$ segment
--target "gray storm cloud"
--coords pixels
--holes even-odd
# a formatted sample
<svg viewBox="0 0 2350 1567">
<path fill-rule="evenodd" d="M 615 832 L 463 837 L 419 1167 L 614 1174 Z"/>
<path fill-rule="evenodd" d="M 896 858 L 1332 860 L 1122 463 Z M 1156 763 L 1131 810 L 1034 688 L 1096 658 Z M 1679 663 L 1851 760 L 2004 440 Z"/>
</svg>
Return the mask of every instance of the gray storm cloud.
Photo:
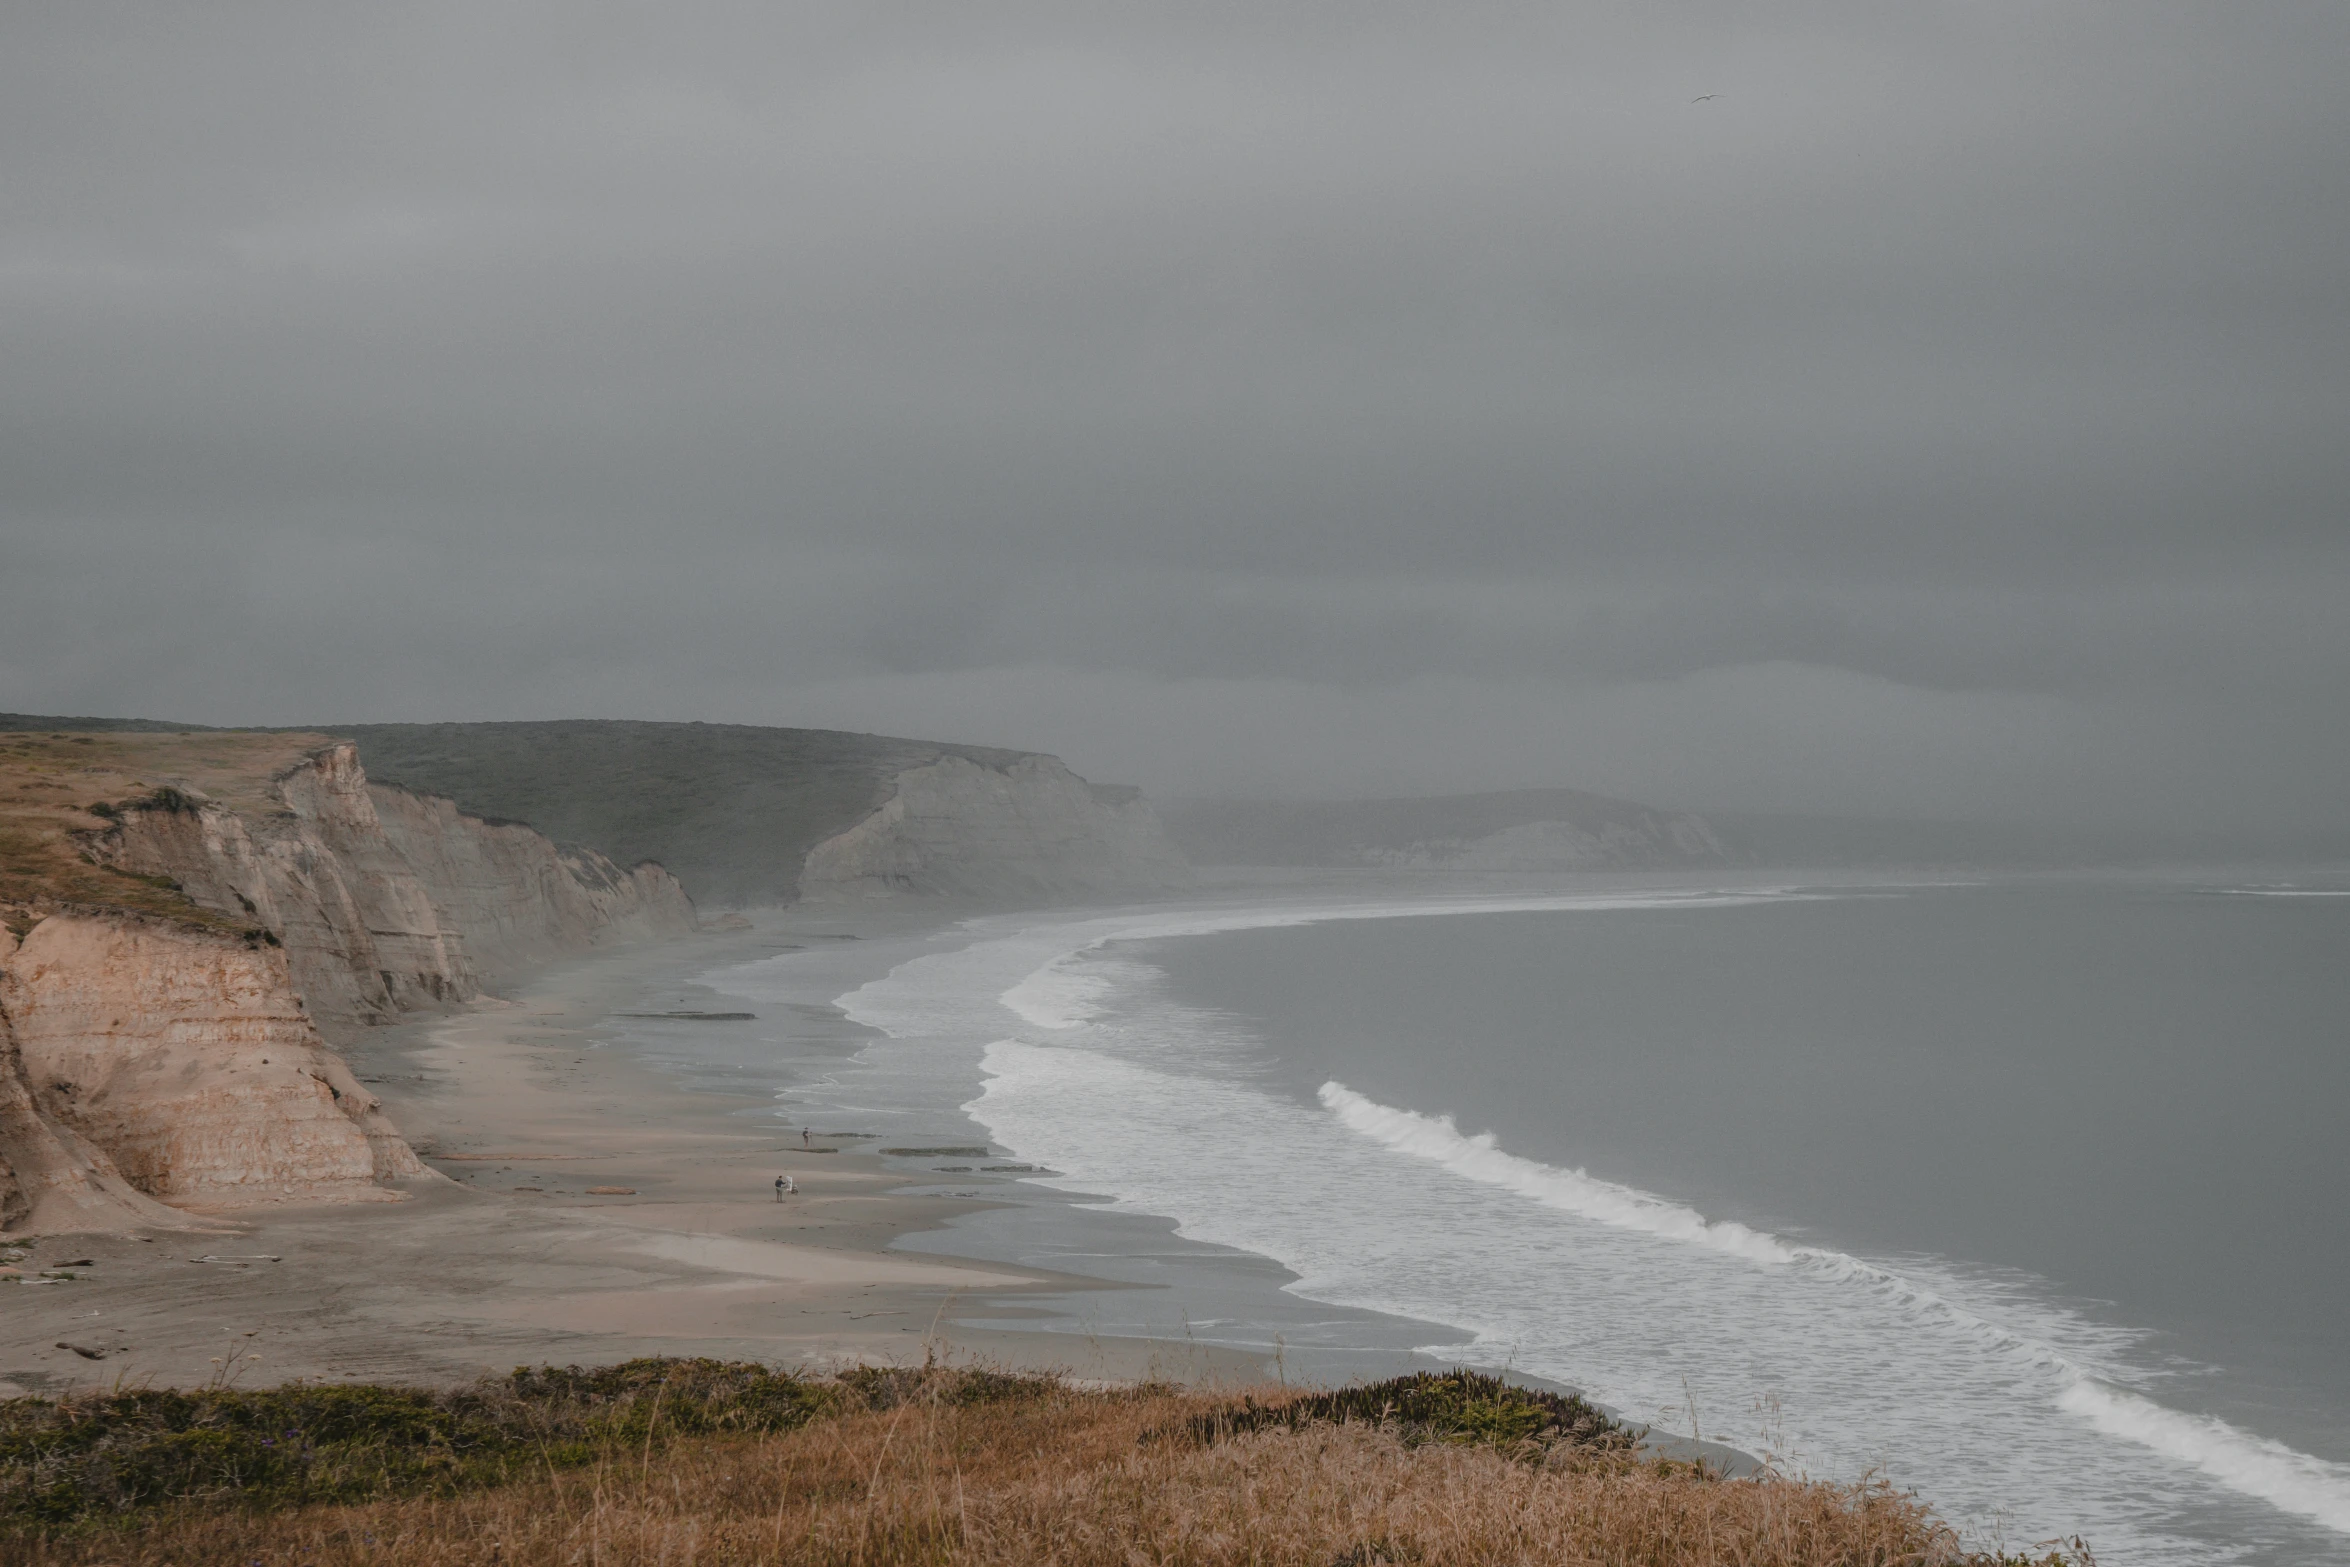
<svg viewBox="0 0 2350 1567">
<path fill-rule="evenodd" d="M 1044 748 L 1161 790 L 1340 793 L 1569 783 L 1696 805 L 2257 827 L 2334 824 L 2350 764 L 2350 523 L 2349 108 L 2338 88 L 2350 17 L 2314 5 L 2072 7 L 1923 6 L 722 6 L 50 7 L 11 17 L 0 79 L 0 707 L 252 722 L 599 714 L 830 723 Z"/>
</svg>

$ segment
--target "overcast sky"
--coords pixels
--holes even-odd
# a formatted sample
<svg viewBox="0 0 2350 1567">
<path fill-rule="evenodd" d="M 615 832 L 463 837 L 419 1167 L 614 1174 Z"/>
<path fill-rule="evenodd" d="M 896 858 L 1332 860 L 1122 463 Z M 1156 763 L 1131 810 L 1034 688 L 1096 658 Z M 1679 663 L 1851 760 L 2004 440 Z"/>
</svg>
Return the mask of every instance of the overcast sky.
<svg viewBox="0 0 2350 1567">
<path fill-rule="evenodd" d="M 1366 794 L 1565 783 L 1693 806 L 2274 827 L 2340 821 L 2350 758 L 2350 6 L 2128 3 L 1115 4 L 41 5 L 0 3 L 0 708 L 254 723 L 594 715 L 819 724 L 1055 750 L 1088 775 L 1176 793 Z"/>
</svg>

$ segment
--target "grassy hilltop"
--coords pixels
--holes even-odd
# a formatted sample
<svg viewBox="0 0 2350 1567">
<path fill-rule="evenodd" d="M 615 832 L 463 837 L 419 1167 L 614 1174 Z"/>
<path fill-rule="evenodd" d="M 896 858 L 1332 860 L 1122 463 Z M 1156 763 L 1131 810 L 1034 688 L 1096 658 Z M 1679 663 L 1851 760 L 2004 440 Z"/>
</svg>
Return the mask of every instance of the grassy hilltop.
<svg viewBox="0 0 2350 1567">
<path fill-rule="evenodd" d="M 161 725 L 118 723 L 87 733 L 62 726 L 103 723 L 85 719 L 36 720 L 55 727 L 36 729 L 0 714 L 0 904 L 11 907 L 11 929 L 29 925 L 33 910 L 66 907 L 120 909 L 166 918 L 181 924 L 249 935 L 252 924 L 200 909 L 166 878 L 137 875 L 91 862 L 83 847 L 126 807 L 185 808 L 179 785 L 191 787 L 232 810 L 261 815 L 280 808 L 269 792 L 271 781 L 330 740 L 315 733 L 174 732 Z"/>
<path fill-rule="evenodd" d="M 321 725 L 297 732 L 305 744 L 323 744 L 328 736 L 354 740 L 370 780 L 452 799 L 470 815 L 526 824 L 560 843 L 590 847 L 624 866 L 654 859 L 678 877 L 698 904 L 786 902 L 796 894 L 800 868 L 810 848 L 854 825 L 886 800 L 895 774 L 952 755 L 1000 769 L 1028 752 L 837 731 L 680 722 L 562 721 Z M 0 714 L 0 735 L 98 735 L 110 754 L 160 744 L 166 735 L 182 741 L 289 735 L 295 731 L 226 731 L 147 720 Z"/>
</svg>

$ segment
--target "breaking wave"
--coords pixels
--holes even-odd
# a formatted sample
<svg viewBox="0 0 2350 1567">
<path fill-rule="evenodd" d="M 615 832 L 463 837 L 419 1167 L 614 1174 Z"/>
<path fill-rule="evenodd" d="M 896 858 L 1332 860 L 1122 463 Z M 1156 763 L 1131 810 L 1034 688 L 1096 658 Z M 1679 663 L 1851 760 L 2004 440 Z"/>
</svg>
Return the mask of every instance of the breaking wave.
<svg viewBox="0 0 2350 1567">
<path fill-rule="evenodd" d="M 1383 1104 L 1333 1081 L 1310 1103 L 1273 1091 L 1251 1073 L 1263 1043 L 1152 993 L 1156 969 L 1104 950 L 1113 943 L 1314 922 L 1546 910 L 1723 906 L 1836 894 L 1779 889 L 1146 910 L 1052 921 L 988 919 L 964 946 L 914 959 L 839 1000 L 847 1015 L 884 1031 L 899 1085 L 973 1083 L 957 1102 L 1011 1152 L 1061 1173 L 1037 1180 L 1176 1221 L 1185 1236 L 1271 1256 L 1300 1276 L 1292 1289 L 1313 1299 L 1453 1325 L 1464 1341 L 1429 1348 L 1450 1358 L 1568 1380 L 1640 1419 L 1708 1410 L 1707 1431 L 1809 1472 L 1850 1478 L 1877 1469 L 1921 1490 L 1982 1541 L 2085 1531 L 2108 1563 L 2196 1563 L 2248 1559 L 2292 1517 L 2350 1535 L 2350 1469 L 2220 1420 L 2167 1406 L 2131 1332 L 2069 1313 L 2037 1281 L 1995 1277 L 1925 1256 L 1874 1261 L 1733 1221 L 1587 1171 L 1528 1160 L 1438 1114 Z M 1785 1428 L 1759 1436 L 1725 1428 L 1718 1415 L 1761 1400 L 1785 1410 Z"/>
<path fill-rule="evenodd" d="M 1898 1273 L 1840 1252 L 1789 1245 L 1775 1236 L 1732 1222 L 1707 1221 L 1698 1211 L 1644 1191 L 1504 1153 L 1491 1133 L 1463 1135 L 1449 1115 L 1431 1116 L 1379 1104 L 1334 1081 L 1322 1085 L 1318 1098 L 1344 1125 L 1396 1151 L 1432 1162 L 1461 1176 L 1600 1223 L 1707 1248 L 1769 1266 L 1793 1266 L 1866 1286 L 1913 1312 L 1936 1316 L 1981 1340 L 1989 1350 L 2025 1361 L 2052 1377 L 2057 1405 L 2100 1430 L 2194 1467 L 2225 1486 L 2350 1534 L 2350 1469 L 2242 1430 L 2213 1416 L 2184 1414 L 2101 1379 L 2054 1347 L 2017 1334 Z"/>
<path fill-rule="evenodd" d="M 1460 1175 L 1596 1221 L 1706 1247 L 1760 1263 L 1776 1265 L 1795 1262 L 1797 1253 L 1774 1236 L 1735 1222 L 1710 1222 L 1695 1210 L 1628 1186 L 1593 1178 L 1580 1169 L 1561 1169 L 1502 1152 L 1492 1133 L 1460 1134 L 1450 1115 L 1429 1116 L 1381 1105 L 1334 1081 L 1322 1084 L 1318 1098 L 1344 1125 L 1398 1151 L 1432 1161 Z"/>
</svg>

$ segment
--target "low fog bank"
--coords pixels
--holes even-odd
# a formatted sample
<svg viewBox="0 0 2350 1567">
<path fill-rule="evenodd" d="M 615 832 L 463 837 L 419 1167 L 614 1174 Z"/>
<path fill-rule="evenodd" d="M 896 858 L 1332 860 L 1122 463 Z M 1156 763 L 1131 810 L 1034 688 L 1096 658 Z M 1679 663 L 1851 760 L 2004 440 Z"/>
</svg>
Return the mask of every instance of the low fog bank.
<svg viewBox="0 0 2350 1567">
<path fill-rule="evenodd" d="M 2198 867 L 2308 871 L 2320 867 L 2350 869 L 2350 833 L 2226 832 L 1752 812 L 1676 812 L 1572 790 L 1522 790 L 1487 794 L 1328 801 L 1177 797 L 1159 805 L 1175 844 L 1198 865 L 1510 871 L 1730 868 L 1801 871 L 1852 869 L 1949 872 Z"/>
<path fill-rule="evenodd" d="M 2307 870 L 2323 866 L 2350 868 L 2350 830 L 2217 832 L 1945 820 L 1918 820 L 1734 812 L 1706 817 L 1739 862 L 1761 868 L 1898 868 L 1940 870 L 2041 870 L 2199 866 Z"/>
<path fill-rule="evenodd" d="M 811 738 L 933 753 L 1040 752 L 1063 757 L 1085 778 L 1139 781 L 1181 852 L 1197 865 L 1444 867 L 1482 856 L 1501 868 L 1704 866 L 1943 869 L 2350 864 L 2350 835 L 2321 766 L 2255 770 L 2265 788 L 2231 786 L 2248 759 L 2206 747 L 2164 766 L 2155 735 L 2136 745 L 2113 744 L 2114 729 L 2050 714 L 2022 729 L 1993 702 L 1924 720 L 1897 693 L 1822 671 L 1767 671 L 1635 691 L 1584 691 L 1155 687 L 1113 676 L 993 671 L 941 682 L 852 682 L 811 691 L 803 708 L 833 729 L 691 727 L 757 738 L 759 760 L 657 746 L 633 766 L 675 801 L 746 788 L 788 794 L 814 786 L 794 746 Z M 563 807 L 422 767 L 393 741 L 409 725 L 270 724 L 365 736 L 390 776 L 598 844 L 622 837 L 604 817 L 627 810 L 629 792 Z M 195 722 L 0 712 L 0 729 L 189 729 Z M 627 843 L 622 850 L 663 854 L 708 872 L 711 855 Z M 1568 833 L 1485 842 L 1495 834 L 1548 822 Z M 574 725 L 486 723 L 483 732 L 548 733 Z M 567 779 L 573 793 L 596 794 L 593 769 Z M 636 722 L 587 728 L 683 729 Z"/>
</svg>

